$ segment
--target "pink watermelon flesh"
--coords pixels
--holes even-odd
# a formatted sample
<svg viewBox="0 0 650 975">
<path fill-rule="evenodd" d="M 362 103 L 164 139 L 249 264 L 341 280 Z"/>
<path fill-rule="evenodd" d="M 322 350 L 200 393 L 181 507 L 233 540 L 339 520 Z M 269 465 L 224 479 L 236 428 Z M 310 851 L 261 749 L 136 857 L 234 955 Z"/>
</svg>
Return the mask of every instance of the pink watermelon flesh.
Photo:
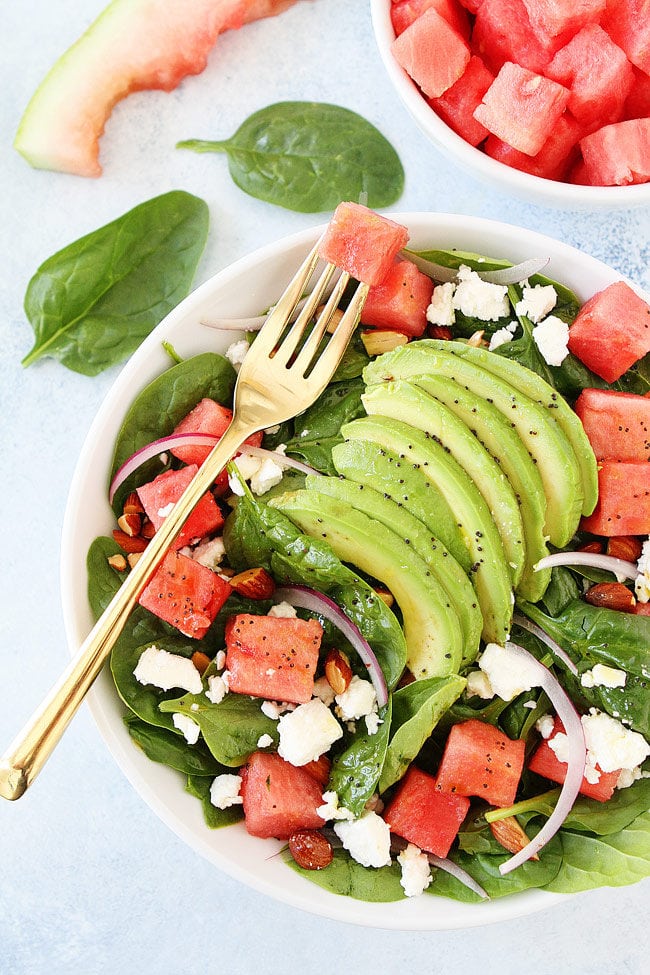
<svg viewBox="0 0 650 975">
<path fill-rule="evenodd" d="M 473 55 L 460 79 L 438 98 L 429 100 L 429 104 L 444 121 L 471 145 L 478 146 L 489 134 L 486 128 L 472 116 L 487 91 L 495 77 L 477 55 Z"/>
<path fill-rule="evenodd" d="M 174 430 L 173 434 L 192 433 L 201 433 L 220 438 L 224 434 L 232 419 L 232 411 L 209 398 L 203 398 L 194 409 L 181 420 Z M 190 445 L 181 447 L 175 447 L 170 451 L 173 455 L 187 464 L 196 464 L 200 466 L 209 454 L 212 448 L 208 446 L 200 446 Z M 248 438 L 245 443 L 254 446 L 261 446 L 263 433 L 259 432 Z"/>
<path fill-rule="evenodd" d="M 232 593 L 230 585 L 213 571 L 188 557 L 173 551 L 168 553 L 139 597 L 140 605 L 191 638 L 201 639 L 206 633 L 221 608 Z"/>
<path fill-rule="evenodd" d="M 589 181 L 592 185 L 600 185 L 609 186 L 642 183 L 650 180 L 650 118 L 623 121 L 607 125 L 580 140 L 580 144 Z"/>
<path fill-rule="evenodd" d="M 592 297 L 583 305 L 570 328 L 568 345 L 571 352 L 594 372 L 609 383 L 615 382 L 636 362 L 650 351 L 650 306 L 624 282 L 616 282 Z"/>
<path fill-rule="evenodd" d="M 140 487 L 137 492 L 146 513 L 157 531 L 167 517 L 167 508 L 178 500 L 198 470 L 197 465 L 190 465 L 177 470 L 169 470 L 162 473 L 151 482 Z M 223 527 L 224 519 L 222 512 L 210 493 L 206 493 L 195 507 L 172 545 L 174 549 L 180 548 L 195 539 L 200 539 L 215 532 Z"/>
<path fill-rule="evenodd" d="M 463 38 L 432 6 L 409 26 L 393 43 L 391 49 L 396 60 L 428 97 L 439 97 L 460 78 L 470 59 L 470 51 L 467 43 Z"/>
<path fill-rule="evenodd" d="M 427 323 L 426 310 L 430 303 L 433 290 L 433 281 L 408 260 L 397 260 L 393 265 L 381 283 L 372 287 L 369 291 L 361 317 L 362 323 L 376 328 L 397 331 L 415 337 L 422 336 Z"/>
<path fill-rule="evenodd" d="M 252 835 L 264 838 L 274 837 L 280 839 L 287 839 L 298 829 L 321 829 L 325 822 L 316 811 L 322 804 L 322 787 L 305 768 L 293 766 L 273 752 L 254 752 L 241 771 L 242 782 L 241 789 L 246 829 Z"/>
<path fill-rule="evenodd" d="M 474 113 L 474 117 L 490 131 L 511 146 L 532 157 L 540 151 L 566 107 L 569 97 L 569 91 L 559 84 L 512 63 L 506 62 Z"/>
<path fill-rule="evenodd" d="M 523 0 L 533 26 L 534 30 L 540 29 L 551 36 L 556 36 L 569 31 L 575 33 L 588 24 L 597 23 L 605 7 L 606 0 Z"/>
<path fill-rule="evenodd" d="M 632 88 L 625 102 L 623 113 L 624 119 L 646 118 L 650 116 L 650 76 L 641 71 L 637 68 L 633 67 L 634 80 Z"/>
<path fill-rule="evenodd" d="M 220 33 L 256 19 L 277 14 L 297 0 L 196 0 L 191 5 L 160 0 L 113 0 L 86 32 L 56 63 L 31 99 L 20 124 L 13 146 L 34 166 L 85 176 L 100 176 L 102 171 L 98 160 L 100 139 L 106 122 L 115 104 L 132 92 L 144 89 L 173 90 L 186 75 L 201 73 L 205 67 L 208 55 Z"/>
<path fill-rule="evenodd" d="M 434 7 L 447 22 L 463 37 L 468 41 L 470 33 L 469 19 L 465 10 L 456 0 L 397 0 L 393 0 L 391 8 L 391 21 L 397 37 L 427 9 Z"/>
<path fill-rule="evenodd" d="M 514 62 L 537 73 L 543 73 L 544 69 L 560 44 L 556 44 L 550 36 L 543 40 L 534 32 L 522 0 L 483 0 L 477 13 L 472 38 L 472 51 L 482 57 L 486 66 L 496 75 L 505 62 Z"/>
<path fill-rule="evenodd" d="M 607 0 L 607 5 L 600 22 L 602 27 L 625 53 L 629 61 L 650 76 L 650 0 Z"/>
<path fill-rule="evenodd" d="M 582 133 L 582 126 L 566 112 L 557 122 L 549 137 L 536 155 L 530 156 L 515 149 L 491 134 L 485 143 L 485 151 L 487 155 L 512 167 L 538 177 L 556 180 L 564 180 L 579 157 L 578 141 Z"/>
<path fill-rule="evenodd" d="M 372 285 L 379 284 L 388 272 L 398 253 L 408 242 L 408 231 L 402 226 L 360 204 L 342 201 L 337 207 L 323 236 L 319 250 L 320 256 L 326 261 L 334 263 L 359 281 Z"/>
</svg>

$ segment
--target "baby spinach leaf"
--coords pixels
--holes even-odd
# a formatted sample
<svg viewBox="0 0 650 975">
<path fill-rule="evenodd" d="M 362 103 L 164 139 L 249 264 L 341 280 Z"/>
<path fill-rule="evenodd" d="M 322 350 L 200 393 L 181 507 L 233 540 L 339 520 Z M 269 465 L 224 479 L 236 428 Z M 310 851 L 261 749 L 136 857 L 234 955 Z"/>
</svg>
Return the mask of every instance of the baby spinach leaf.
<svg viewBox="0 0 650 975">
<path fill-rule="evenodd" d="M 563 825 L 564 829 L 581 832 L 590 832 L 601 835 L 607 835 L 621 831 L 631 824 L 636 818 L 650 809 L 650 779 L 639 779 L 628 788 L 616 790 L 611 798 L 604 803 L 581 796 L 576 801 Z"/>
<path fill-rule="evenodd" d="M 143 721 L 134 715 L 128 715 L 124 719 L 128 732 L 135 743 L 142 749 L 149 759 L 168 766 L 187 775 L 200 777 L 208 776 L 208 785 L 214 776 L 226 770 L 219 764 L 200 741 L 191 746 L 179 735 L 161 727 L 157 727 Z"/>
<path fill-rule="evenodd" d="M 549 890 L 562 893 L 572 893 L 604 886 L 620 886 L 634 883 L 650 875 L 650 811 L 646 810 L 621 831 L 601 836 L 562 829 L 558 835 L 561 839 L 562 849 L 561 865 L 557 876 L 545 886 Z"/>
<path fill-rule="evenodd" d="M 296 418 L 292 437 L 286 443 L 287 454 L 299 456 L 311 466 L 324 473 L 336 476 L 331 456 L 333 446 L 343 441 L 340 428 L 346 423 L 365 414 L 361 399 L 365 386 L 361 378 L 345 382 L 336 383 L 329 386 L 312 407 Z"/>
<path fill-rule="evenodd" d="M 201 801 L 205 823 L 211 829 L 220 828 L 239 821 L 243 818 L 243 808 L 241 804 L 234 805 L 223 810 L 216 807 L 212 804 L 210 796 L 210 789 L 213 779 L 200 775 L 189 774 L 187 781 L 185 791 Z M 229 770 L 223 769 L 224 773 Z"/>
<path fill-rule="evenodd" d="M 570 602 L 579 598 L 580 590 L 576 581 L 571 571 L 565 567 L 560 566 L 552 569 L 550 582 L 543 597 L 543 603 L 551 616 L 557 616 Z"/>
<path fill-rule="evenodd" d="M 177 143 L 177 147 L 200 152 L 224 152 L 228 154 L 229 171 L 236 185 L 251 196 L 295 211 L 308 213 L 332 210 L 343 200 L 359 200 L 376 209 L 388 206 L 398 199 L 403 190 L 404 174 L 399 157 L 391 145 L 375 127 L 356 113 L 338 106 L 313 102 L 280 102 L 257 111 L 244 122 L 230 139 L 218 141 L 190 140 Z"/>
<path fill-rule="evenodd" d="M 350 737 L 344 750 L 335 756 L 333 761 L 328 785 L 328 789 L 335 791 L 338 795 L 340 805 L 348 809 L 357 816 L 362 813 L 366 804 L 376 789 L 386 754 L 390 725 L 391 701 L 378 713 L 382 723 L 375 734 L 369 735 L 363 718 L 358 721 L 356 730 Z"/>
<path fill-rule="evenodd" d="M 335 894 L 369 902 L 391 902 L 404 899 L 405 894 L 400 882 L 401 876 L 401 867 L 396 863 L 378 868 L 367 868 L 354 861 L 345 850 L 336 849 L 331 863 L 323 870 L 307 870 L 301 867 L 287 854 L 286 861 L 295 871 L 306 879 Z"/>
<path fill-rule="evenodd" d="M 137 206 L 110 223 L 68 245 L 43 263 L 29 282 L 25 297 L 25 311 L 35 333 L 35 344 L 22 363 L 27 366 L 42 356 L 52 356 L 74 371 L 91 377 L 129 356 L 149 333 L 188 293 L 208 232 L 209 213 L 205 201 L 183 191 L 171 191 Z"/>
</svg>

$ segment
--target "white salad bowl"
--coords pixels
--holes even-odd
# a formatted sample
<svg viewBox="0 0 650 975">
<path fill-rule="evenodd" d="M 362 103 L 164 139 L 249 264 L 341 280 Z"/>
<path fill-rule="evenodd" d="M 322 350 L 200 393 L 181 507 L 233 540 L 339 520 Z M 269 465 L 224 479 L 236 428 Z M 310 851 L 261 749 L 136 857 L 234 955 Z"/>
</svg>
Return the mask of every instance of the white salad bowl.
<svg viewBox="0 0 650 975">
<path fill-rule="evenodd" d="M 390 15 L 391 0 L 371 0 L 372 21 L 377 47 L 390 80 L 403 104 L 422 132 L 437 149 L 476 178 L 495 187 L 499 190 L 541 205 L 573 210 L 587 210 L 626 209 L 650 205 L 650 183 L 624 186 L 584 186 L 542 178 L 517 170 L 492 158 L 468 143 L 440 118 L 428 104 L 418 87 L 394 58 L 390 49 L 395 37 Z"/>
<path fill-rule="evenodd" d="M 178 305 L 148 337 L 120 373 L 91 426 L 74 473 L 63 526 L 61 572 L 64 619 L 71 652 L 75 652 L 93 624 L 87 597 L 86 555 L 93 538 L 114 528 L 114 517 L 106 497 L 113 447 L 120 425 L 135 395 L 171 363 L 161 341 L 168 340 L 183 358 L 204 351 L 224 352 L 235 336 L 200 324 L 205 319 L 257 315 L 275 300 L 323 228 L 319 226 L 268 245 L 218 273 Z M 480 904 L 465 904 L 425 894 L 395 903 L 369 903 L 331 894 L 297 874 L 278 857 L 270 856 L 284 844 L 250 837 L 241 823 L 212 831 L 205 826 L 200 802 L 184 792 L 182 775 L 149 760 L 131 741 L 122 719 L 123 710 L 106 667 L 88 696 L 89 707 L 106 744 L 132 785 L 162 820 L 192 848 L 229 875 L 281 901 L 325 917 L 381 928 L 428 930 L 469 927 L 508 919 L 544 909 L 562 898 L 539 889 Z M 458 248 L 519 262 L 535 256 L 551 258 L 545 273 L 574 289 L 582 300 L 621 277 L 613 269 L 569 246 L 530 231 L 473 217 L 419 213 L 390 215 L 410 229 L 410 247 Z"/>
</svg>

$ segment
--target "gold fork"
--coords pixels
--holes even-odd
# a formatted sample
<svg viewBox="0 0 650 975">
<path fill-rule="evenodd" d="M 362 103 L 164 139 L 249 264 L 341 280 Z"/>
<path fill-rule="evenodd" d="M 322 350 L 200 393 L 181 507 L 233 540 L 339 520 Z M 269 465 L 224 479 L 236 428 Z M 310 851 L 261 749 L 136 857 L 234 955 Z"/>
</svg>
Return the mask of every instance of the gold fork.
<svg viewBox="0 0 650 975">
<path fill-rule="evenodd" d="M 14 801 L 25 792 L 50 755 L 98 675 L 139 596 L 198 501 L 250 434 L 290 419 L 310 406 L 326 387 L 342 357 L 360 317 L 369 286 L 360 283 L 321 354 L 317 354 L 350 277 L 343 271 L 319 315 L 317 310 L 337 269 L 332 263 L 326 265 L 293 324 L 291 320 L 318 263 L 318 241 L 270 313 L 241 366 L 235 389 L 232 422 L 151 540 L 147 548 L 52 690 L 0 759 L 0 796 Z M 299 345 L 308 324 L 316 316 L 315 326 L 300 349 Z"/>
</svg>

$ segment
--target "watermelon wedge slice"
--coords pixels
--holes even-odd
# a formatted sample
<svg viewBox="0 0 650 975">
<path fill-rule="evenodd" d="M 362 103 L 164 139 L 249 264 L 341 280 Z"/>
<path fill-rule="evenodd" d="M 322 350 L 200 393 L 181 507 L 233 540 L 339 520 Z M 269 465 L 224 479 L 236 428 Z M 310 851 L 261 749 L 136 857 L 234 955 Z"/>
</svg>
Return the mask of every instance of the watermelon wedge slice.
<svg viewBox="0 0 650 975">
<path fill-rule="evenodd" d="M 99 161 L 99 140 L 114 105 L 133 91 L 148 89 L 173 90 L 187 75 L 200 73 L 205 68 L 208 55 L 220 33 L 257 19 L 278 14 L 297 0 L 187 0 L 183 4 L 165 0 L 113 0 L 82 36 L 56 63 L 34 94 L 23 116 L 13 145 L 32 166 L 84 176 L 100 176 L 102 171 Z"/>
</svg>

